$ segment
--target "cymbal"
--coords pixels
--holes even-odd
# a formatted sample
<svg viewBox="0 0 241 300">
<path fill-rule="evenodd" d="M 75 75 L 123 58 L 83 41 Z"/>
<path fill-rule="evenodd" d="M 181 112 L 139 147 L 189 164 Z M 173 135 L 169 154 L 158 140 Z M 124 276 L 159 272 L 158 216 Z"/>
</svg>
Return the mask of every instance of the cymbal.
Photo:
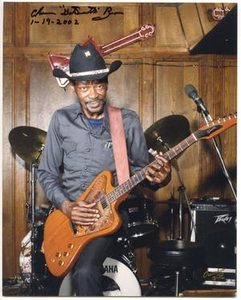
<svg viewBox="0 0 241 300">
<path fill-rule="evenodd" d="M 45 140 L 46 136 L 46 132 L 40 129 L 34 127 L 26 126 L 20 126 L 11 130 L 9 134 L 9 141 L 13 149 L 26 163 L 31 164 L 37 159 L 40 159 L 41 154 L 44 147 Z"/>
<path fill-rule="evenodd" d="M 191 134 L 190 129 L 189 121 L 185 117 L 181 115 L 171 115 L 161 119 L 157 121 L 147 129 L 144 133 L 148 149 L 152 148 L 158 152 L 162 151 L 164 153 L 170 148 L 174 147 L 176 145 Z"/>
</svg>

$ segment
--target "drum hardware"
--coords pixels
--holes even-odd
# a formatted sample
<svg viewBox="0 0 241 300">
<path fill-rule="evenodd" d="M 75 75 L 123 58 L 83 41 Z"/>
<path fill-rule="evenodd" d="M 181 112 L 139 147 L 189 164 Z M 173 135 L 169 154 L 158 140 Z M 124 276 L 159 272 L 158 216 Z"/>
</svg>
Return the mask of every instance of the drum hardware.
<svg viewBox="0 0 241 300">
<path fill-rule="evenodd" d="M 166 241 L 160 241 L 148 248 L 148 257 L 154 262 L 154 266 L 152 276 L 150 279 L 150 286 L 148 292 L 150 295 L 155 289 L 167 296 L 172 296 L 179 297 L 180 292 L 188 288 L 200 287 L 201 283 L 200 280 L 195 278 L 195 273 L 201 269 L 205 269 L 205 263 L 204 246 L 198 243 L 181 240 L 170 240 Z"/>
<path fill-rule="evenodd" d="M 174 288 L 173 292 L 176 297 L 179 296 L 179 292 L 184 287 L 182 274 L 188 265 L 192 268 L 196 267 L 196 259 L 200 262 L 204 255 L 204 251 L 203 246 L 198 243 L 186 241 L 183 238 L 183 206 L 185 202 L 188 208 L 194 230 L 196 230 L 190 206 L 186 192 L 186 188 L 183 181 L 177 159 L 172 159 L 172 166 L 176 169 L 180 185 L 178 188 L 179 196 L 178 209 L 179 231 L 179 235 L 177 239 L 173 239 L 175 234 L 171 234 L 172 239 L 167 241 L 162 241 L 148 247 L 148 257 L 160 268 L 173 269 L 168 279 L 174 278 Z M 186 131 L 182 125 L 182 118 L 180 118 L 180 125 L 175 123 L 176 117 L 170 116 L 174 118 L 167 117 L 155 123 L 146 131 L 148 139 L 147 140 L 147 146 L 150 147 L 149 153 L 155 158 L 158 152 L 152 149 L 153 145 L 159 151 L 166 152 L 178 142 L 175 141 L 174 145 L 169 144 L 165 139 L 172 143 L 174 141 L 166 135 L 165 138 L 162 135 L 168 133 L 172 136 L 172 133 L 178 130 L 179 125 L 181 128 L 182 135 L 190 135 L 188 120 L 185 125 Z M 150 285 L 152 289 L 162 287 L 159 285 L 160 277 L 163 281 L 163 276 L 158 273 L 154 279 L 155 284 Z M 166 122 L 166 126 L 169 126 L 169 131 L 172 125 L 176 129 L 169 132 L 164 130 L 163 125 L 164 121 Z M 151 137 L 151 130 L 154 130 Z M 174 121 L 172 123 L 168 120 Z M 174 201 L 174 198 L 170 203 Z M 185 136 L 181 138 L 182 140 Z"/>
<path fill-rule="evenodd" d="M 11 145 L 14 150 L 26 163 L 30 165 L 30 204 L 25 205 L 29 211 L 27 215 L 31 212 L 30 228 L 31 235 L 30 239 L 31 243 L 31 270 L 30 275 L 26 283 L 30 289 L 29 294 L 34 296 L 44 294 L 44 286 L 42 285 L 40 276 L 36 273 L 37 255 L 38 250 L 37 247 L 38 233 L 39 221 L 36 220 L 36 171 L 38 167 L 40 158 L 45 147 L 44 142 L 45 142 L 46 132 L 34 127 L 21 126 L 19 127 L 13 128 L 9 134 L 9 141 Z"/>
<path fill-rule="evenodd" d="M 36 295 L 38 294 L 39 286 L 39 279 L 36 271 L 36 267 L 37 259 L 36 261 L 37 245 L 37 240 L 38 236 L 36 220 L 35 220 L 36 200 L 35 202 L 36 196 L 35 198 L 36 193 L 35 189 L 36 183 L 36 170 L 38 167 L 38 158 L 42 152 L 43 151 L 43 147 L 39 150 L 39 154 L 35 161 L 31 164 L 31 181 L 30 179 L 31 185 L 31 232 L 32 230 L 31 238 L 31 242 L 32 246 L 31 249 L 32 253 L 31 260 L 31 276 L 30 283 L 31 293 L 32 295 Z"/>
<path fill-rule="evenodd" d="M 159 205 L 159 204 L 163 205 L 167 205 L 169 206 L 170 216 L 170 230 L 169 239 L 172 240 L 174 239 L 175 231 L 175 215 L 177 210 L 179 206 L 179 202 L 178 200 L 174 198 L 174 195 L 172 191 L 170 198 L 168 200 L 162 201 L 157 200 L 156 199 L 155 204 Z"/>
<path fill-rule="evenodd" d="M 120 251 L 119 256 L 120 254 L 123 260 L 130 268 L 135 275 L 137 273 L 137 269 L 135 263 L 135 257 L 133 244 L 129 238 L 125 236 L 121 236 L 117 238 L 117 250 L 119 247 Z"/>
<path fill-rule="evenodd" d="M 186 188 L 184 185 L 183 179 L 181 173 L 178 163 L 177 159 L 173 159 L 172 162 L 172 166 L 176 169 L 180 185 L 178 188 L 179 196 L 179 235 L 178 239 L 181 240 L 183 240 L 183 207 L 184 203 L 186 203 L 188 208 L 191 219 L 191 222 L 193 226 L 194 231 L 196 231 L 195 225 L 192 214 L 190 205 L 186 192 Z M 170 146 L 162 139 L 161 138 L 161 143 L 166 150 L 170 150 Z M 157 154 L 157 151 L 150 148 L 149 151 L 149 152 L 154 158 Z M 173 232 L 171 236 L 173 237 Z M 169 203 L 172 201 L 168 200 L 170 201 Z"/>
<path fill-rule="evenodd" d="M 41 251 L 41 248 L 43 240 L 44 224 L 40 224 L 36 226 L 37 240 L 35 244 L 36 251 L 35 254 L 35 263 L 36 261 L 35 270 L 35 278 L 32 277 L 32 243 L 31 239 L 32 235 L 31 229 L 23 239 L 21 243 L 22 247 L 19 256 L 19 264 L 21 272 L 21 276 L 25 286 L 25 287 L 29 288 L 27 292 L 29 296 L 33 296 L 33 287 L 36 287 L 35 294 L 39 296 L 54 296 L 58 295 L 58 290 L 62 280 L 62 278 L 56 278 L 51 274 L 46 266 L 44 255 Z M 35 284 L 35 286 L 32 285 Z"/>
<path fill-rule="evenodd" d="M 161 151 L 164 153 L 169 150 L 184 139 L 191 134 L 190 129 L 189 121 L 185 117 L 181 115 L 171 115 L 161 119 L 157 121 L 152 125 L 145 131 L 145 136 L 149 152 L 154 158 L 157 153 Z M 183 239 L 183 235 L 182 231 L 183 225 L 183 208 L 184 200 L 187 205 L 194 229 L 195 227 L 190 206 L 187 196 L 181 173 L 178 164 L 177 159 L 173 159 L 171 162 L 172 166 L 176 169 L 180 184 L 178 188 L 179 196 L 179 235 L 178 239 L 181 240 Z M 173 230 L 170 237 L 172 238 L 174 237 Z M 172 214 L 174 214 L 173 207 L 172 209 Z M 174 230 L 174 228 L 171 229 Z"/>
</svg>

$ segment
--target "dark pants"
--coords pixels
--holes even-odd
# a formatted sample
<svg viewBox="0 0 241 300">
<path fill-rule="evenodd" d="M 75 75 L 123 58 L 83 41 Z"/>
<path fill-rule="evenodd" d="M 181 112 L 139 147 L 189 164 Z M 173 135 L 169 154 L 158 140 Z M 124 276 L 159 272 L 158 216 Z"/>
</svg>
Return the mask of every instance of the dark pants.
<svg viewBox="0 0 241 300">
<path fill-rule="evenodd" d="M 128 217 L 127 212 L 120 210 L 120 214 L 122 221 L 122 225 L 120 229 L 112 235 L 108 236 L 100 237 L 88 243 L 82 252 L 75 265 L 73 269 L 73 275 L 72 280 L 73 286 L 77 296 L 103 296 L 102 285 L 103 279 L 103 275 L 105 271 L 103 267 L 103 263 L 107 257 L 113 255 L 113 249 L 115 252 L 115 247 L 117 238 L 124 235 L 126 231 L 128 224 Z"/>
<path fill-rule="evenodd" d="M 116 239 L 115 235 L 111 236 L 101 237 L 96 239 L 87 244 L 85 248 L 82 252 L 73 269 L 73 286 L 77 296 L 103 296 L 102 288 L 102 284 L 104 269 L 102 265 L 105 259 L 111 252 L 113 246 Z"/>
</svg>

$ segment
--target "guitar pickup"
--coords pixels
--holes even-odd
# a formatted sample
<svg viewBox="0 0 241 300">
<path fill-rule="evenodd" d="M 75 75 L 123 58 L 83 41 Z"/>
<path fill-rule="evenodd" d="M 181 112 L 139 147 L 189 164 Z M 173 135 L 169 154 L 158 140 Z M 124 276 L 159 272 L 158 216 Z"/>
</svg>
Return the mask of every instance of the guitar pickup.
<svg viewBox="0 0 241 300">
<path fill-rule="evenodd" d="M 103 198 L 105 197 L 101 198 L 99 202 L 100 202 L 103 210 L 105 210 L 108 206 L 108 205 L 105 198 Z"/>
</svg>

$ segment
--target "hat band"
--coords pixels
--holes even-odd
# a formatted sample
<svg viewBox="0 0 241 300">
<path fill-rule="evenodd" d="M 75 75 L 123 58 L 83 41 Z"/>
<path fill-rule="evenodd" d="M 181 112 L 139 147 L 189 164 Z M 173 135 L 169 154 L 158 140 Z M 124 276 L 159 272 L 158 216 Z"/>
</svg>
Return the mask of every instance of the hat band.
<svg viewBox="0 0 241 300">
<path fill-rule="evenodd" d="M 82 72 L 71 73 L 68 71 L 66 71 L 66 74 L 70 77 L 85 76 L 91 75 L 95 75 L 100 74 L 107 73 L 109 72 L 109 68 L 105 68 L 107 69 L 101 69 L 92 71 L 88 71 Z"/>
</svg>

